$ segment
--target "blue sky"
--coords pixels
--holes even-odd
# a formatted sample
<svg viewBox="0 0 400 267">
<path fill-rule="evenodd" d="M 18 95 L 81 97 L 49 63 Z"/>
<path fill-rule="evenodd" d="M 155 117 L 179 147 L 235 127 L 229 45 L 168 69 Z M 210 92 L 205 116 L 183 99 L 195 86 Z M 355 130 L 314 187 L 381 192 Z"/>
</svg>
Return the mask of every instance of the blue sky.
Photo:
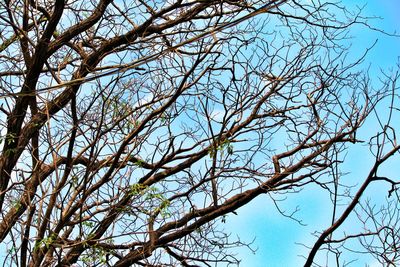
<svg viewBox="0 0 400 267">
<path fill-rule="evenodd" d="M 306 226 L 301 225 L 279 214 L 268 196 L 262 196 L 238 211 L 239 216 L 229 215 L 225 229 L 232 234 L 233 238 L 237 235 L 241 237 L 242 241 L 251 241 L 256 238 L 252 246 L 259 249 L 255 254 L 243 248 L 237 251 L 237 256 L 242 259 L 241 266 L 263 267 L 294 266 L 303 266 L 304 260 L 300 255 L 307 255 L 307 249 L 295 243 L 301 243 L 312 246 L 314 238 L 311 232 L 324 230 L 328 226 L 331 219 L 331 206 L 329 206 L 329 196 L 322 192 L 318 187 L 308 186 L 303 192 L 293 195 L 289 195 L 287 199 L 281 203 L 281 208 L 287 211 L 294 211 L 298 205 L 301 209 L 297 216 Z M 377 40 L 376 44 L 367 56 L 362 66 L 370 69 L 371 85 L 378 87 L 382 85 L 377 81 L 382 71 L 388 71 L 395 68 L 400 56 L 400 37 L 389 36 L 369 29 L 364 26 L 355 26 L 351 32 L 353 39 L 349 40 L 352 44 L 351 53 L 356 57 L 360 55 Z M 366 16 L 375 16 L 380 18 L 370 19 L 371 26 L 381 29 L 389 33 L 400 32 L 400 0 L 375 0 L 371 1 L 361 0 L 353 1 L 347 0 L 342 2 L 350 9 L 364 6 L 362 14 Z M 368 146 L 358 145 L 350 148 L 347 155 L 346 162 L 343 166 L 344 170 L 352 172 L 344 178 L 353 181 L 355 185 L 359 184 L 366 175 L 374 160 L 368 152 Z M 383 184 L 375 184 L 373 189 L 366 192 L 365 198 L 371 198 L 378 203 L 385 199 L 388 187 Z M 348 258 L 358 260 L 349 266 L 379 266 L 374 259 L 354 254 L 346 254 Z M 400 167 L 396 163 L 399 159 L 393 158 L 380 173 L 394 177 L 400 172 Z M 371 119 L 360 134 L 364 139 L 379 130 L 376 124 Z M 337 233 L 357 231 L 357 227 L 350 219 Z M 387 110 L 383 106 L 380 111 L 384 115 Z"/>
</svg>

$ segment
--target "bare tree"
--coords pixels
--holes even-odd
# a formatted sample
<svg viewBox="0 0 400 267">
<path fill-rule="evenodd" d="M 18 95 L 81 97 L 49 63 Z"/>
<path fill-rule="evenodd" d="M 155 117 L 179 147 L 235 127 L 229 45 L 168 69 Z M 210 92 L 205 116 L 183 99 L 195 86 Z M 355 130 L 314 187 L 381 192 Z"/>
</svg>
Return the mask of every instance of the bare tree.
<svg viewBox="0 0 400 267">
<path fill-rule="evenodd" d="M 352 63 L 346 59 L 347 30 L 354 23 L 367 23 L 359 14 L 349 12 L 337 3 L 309 1 L 251 1 L 231 0 L 157 1 L 5 0 L 0 3 L 0 65 L 2 146 L 0 162 L 0 239 L 8 251 L 3 265 L 14 266 L 114 266 L 206 266 L 240 262 L 229 252 L 231 247 L 247 245 L 220 230 L 218 221 L 262 194 L 274 195 L 295 192 L 314 182 L 335 196 L 335 167 L 340 162 L 347 145 L 358 141 L 356 133 L 381 99 L 388 94 L 386 90 L 372 91 L 357 68 L 363 57 Z M 377 156 L 377 164 L 387 156 Z"/>
<path fill-rule="evenodd" d="M 391 92 L 389 104 L 389 111 L 387 115 L 377 114 L 377 123 L 381 129 L 376 135 L 372 136 L 368 144 L 369 148 L 375 159 L 375 161 L 363 183 L 361 185 L 354 196 L 350 195 L 351 201 L 344 208 L 343 212 L 338 215 L 334 213 L 332 220 L 332 225 L 319 234 L 317 239 L 308 256 L 305 266 L 311 266 L 317 253 L 322 249 L 334 254 L 339 267 L 339 258 L 342 251 L 347 250 L 358 253 L 367 253 L 375 257 L 382 266 L 397 266 L 400 262 L 400 208 L 399 187 L 400 181 L 392 177 L 382 176 L 381 172 L 384 164 L 400 151 L 400 146 L 397 142 L 396 137 L 397 128 L 396 123 L 392 121 L 398 116 L 397 98 L 398 84 L 400 73 L 397 71 L 391 75 L 388 75 L 383 85 L 387 92 Z M 361 201 L 362 197 L 367 189 L 375 183 L 382 181 L 390 185 L 385 204 L 377 208 L 373 201 L 369 200 Z M 333 237 L 333 233 L 347 220 L 351 218 L 352 212 L 359 221 L 363 231 L 355 234 L 344 234 L 339 238 Z M 355 239 L 360 243 L 350 248 L 346 248 L 346 241 Z M 336 190 L 333 194 L 334 198 L 338 198 L 338 194 Z M 375 107 L 374 112 L 379 112 Z"/>
</svg>

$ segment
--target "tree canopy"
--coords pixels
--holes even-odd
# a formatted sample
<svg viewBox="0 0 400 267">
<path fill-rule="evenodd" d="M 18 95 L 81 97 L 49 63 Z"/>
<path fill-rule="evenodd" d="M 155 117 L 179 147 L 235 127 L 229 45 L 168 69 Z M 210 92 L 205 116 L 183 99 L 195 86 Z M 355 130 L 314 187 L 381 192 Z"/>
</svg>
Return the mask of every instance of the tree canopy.
<svg viewBox="0 0 400 267">
<path fill-rule="evenodd" d="M 333 213 L 332 226 L 320 233 L 307 258 L 306 266 L 312 266 L 317 252 L 323 249 L 339 254 L 330 244 L 345 242 L 351 235 L 339 240 L 332 239 L 332 234 L 356 208 L 365 189 L 375 180 L 385 180 L 392 185 L 391 194 L 398 198 L 397 181 L 377 175 L 379 167 L 399 150 L 391 120 L 397 110 L 392 100 L 391 112 L 378 134 L 369 140 L 358 140 L 357 133 L 382 100 L 395 99 L 398 74 L 388 77 L 385 86 L 379 89 L 372 88 L 368 76 L 359 66 L 365 54 L 361 51 L 356 60 L 348 60 L 348 28 L 355 24 L 368 26 L 366 19 L 335 2 L 306 1 L 210 0 L 149 1 L 101 0 L 5 0 L 0 3 L 0 122 L 1 126 L 0 187 L 0 239 L 7 251 L 3 265 L 17 266 L 201 266 L 239 264 L 240 260 L 230 248 L 249 245 L 223 231 L 220 225 L 238 209 L 262 194 L 269 195 L 272 206 L 277 196 L 298 192 L 315 183 L 332 196 L 332 207 L 336 207 L 338 198 L 348 199 L 345 209 Z M 355 195 L 343 194 L 340 169 L 347 147 L 361 141 L 369 141 L 376 160 L 368 176 Z M 355 237 L 367 251 L 388 264 L 399 263 L 399 226 L 385 222 Z M 377 220 L 367 204 L 360 218 Z M 369 236 L 378 236 L 382 241 L 378 247 L 366 241 Z M 380 211 L 392 216 L 397 209 L 386 208 Z"/>
</svg>

